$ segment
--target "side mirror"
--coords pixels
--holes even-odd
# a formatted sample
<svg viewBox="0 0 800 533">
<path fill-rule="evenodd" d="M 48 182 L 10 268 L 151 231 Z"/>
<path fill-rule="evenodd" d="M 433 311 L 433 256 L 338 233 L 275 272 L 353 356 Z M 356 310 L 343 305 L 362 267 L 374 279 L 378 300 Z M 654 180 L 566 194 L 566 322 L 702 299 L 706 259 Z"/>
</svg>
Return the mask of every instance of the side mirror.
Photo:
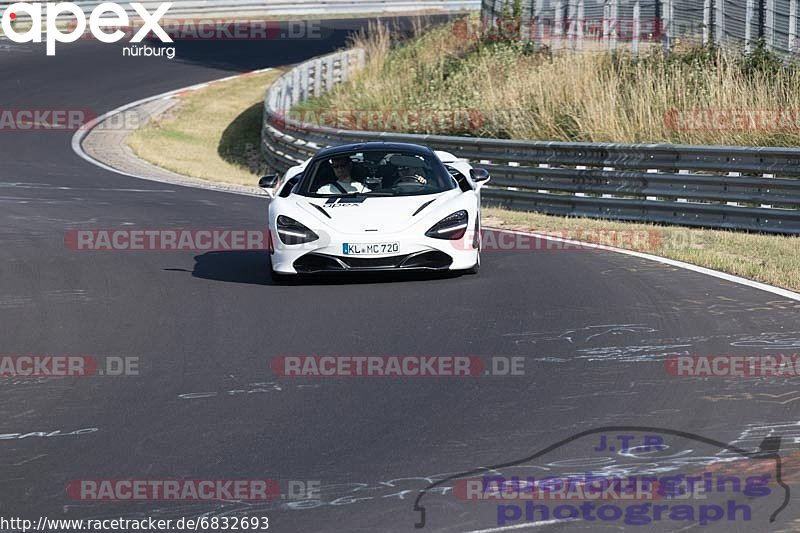
<svg viewBox="0 0 800 533">
<path fill-rule="evenodd" d="M 483 168 L 476 167 L 470 170 L 470 175 L 473 181 L 477 183 L 488 181 L 490 178 L 489 172 Z"/>
<path fill-rule="evenodd" d="M 258 186 L 261 188 L 270 189 L 274 188 L 277 184 L 278 180 L 278 176 L 273 174 L 274 175 L 269 175 L 263 176 L 259 179 Z"/>
<path fill-rule="evenodd" d="M 279 196 L 284 198 L 289 196 L 294 188 L 302 178 L 302 174 L 297 174 L 291 178 L 283 185 L 281 190 L 277 194 Z"/>
</svg>

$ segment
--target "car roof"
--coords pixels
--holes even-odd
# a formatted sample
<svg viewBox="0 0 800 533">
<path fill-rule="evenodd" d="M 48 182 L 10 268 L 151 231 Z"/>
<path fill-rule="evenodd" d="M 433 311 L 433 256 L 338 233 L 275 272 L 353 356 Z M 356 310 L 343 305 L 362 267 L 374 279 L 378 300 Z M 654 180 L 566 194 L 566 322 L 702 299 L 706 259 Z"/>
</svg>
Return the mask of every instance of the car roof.
<svg viewBox="0 0 800 533">
<path fill-rule="evenodd" d="M 423 155 L 429 155 L 433 153 L 431 149 L 424 146 L 410 143 L 378 142 L 367 142 L 363 143 L 358 143 L 334 146 L 322 149 L 313 158 L 321 158 L 332 157 L 338 154 L 359 151 L 382 150 L 394 150 L 408 152 Z"/>
</svg>

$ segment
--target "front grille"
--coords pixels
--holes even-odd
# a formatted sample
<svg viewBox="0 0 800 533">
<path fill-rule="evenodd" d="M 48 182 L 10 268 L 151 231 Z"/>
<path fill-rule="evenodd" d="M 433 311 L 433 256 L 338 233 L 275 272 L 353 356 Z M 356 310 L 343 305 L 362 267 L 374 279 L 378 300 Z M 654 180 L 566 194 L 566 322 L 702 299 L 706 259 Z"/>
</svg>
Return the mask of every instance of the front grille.
<svg viewBox="0 0 800 533">
<path fill-rule="evenodd" d="M 401 268 L 443 269 L 449 268 L 452 263 L 452 258 L 444 252 L 434 250 L 410 255 L 401 265 Z"/>
<path fill-rule="evenodd" d="M 387 268 L 397 268 L 404 259 L 408 257 L 406 254 L 402 256 L 397 256 L 370 258 L 362 257 L 340 257 L 339 259 L 353 269 L 364 269 Z"/>
<path fill-rule="evenodd" d="M 300 273 L 326 272 L 341 271 L 345 270 L 344 266 L 333 258 L 322 254 L 309 253 L 297 259 L 293 264 L 296 271 Z"/>
<path fill-rule="evenodd" d="M 360 257 L 332 256 L 313 252 L 296 259 L 293 265 L 296 270 L 301 273 L 332 272 L 376 270 L 387 270 L 398 269 L 403 270 L 426 269 L 440 270 L 448 268 L 453 262 L 449 255 L 439 251 L 427 251 L 407 255 L 384 257 Z"/>
</svg>

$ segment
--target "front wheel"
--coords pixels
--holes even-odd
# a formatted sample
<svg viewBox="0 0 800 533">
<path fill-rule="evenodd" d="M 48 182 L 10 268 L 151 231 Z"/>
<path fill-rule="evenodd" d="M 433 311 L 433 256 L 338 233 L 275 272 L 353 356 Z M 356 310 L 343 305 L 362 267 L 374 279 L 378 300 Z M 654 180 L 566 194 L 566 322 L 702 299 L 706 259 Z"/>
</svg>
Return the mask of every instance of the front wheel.
<svg viewBox="0 0 800 533">
<path fill-rule="evenodd" d="M 473 240 L 473 246 L 477 248 L 477 257 L 476 262 L 474 266 L 466 270 L 466 273 L 472 275 L 477 274 L 480 268 L 481 262 L 482 237 L 481 233 L 480 211 L 476 219 Z"/>
</svg>

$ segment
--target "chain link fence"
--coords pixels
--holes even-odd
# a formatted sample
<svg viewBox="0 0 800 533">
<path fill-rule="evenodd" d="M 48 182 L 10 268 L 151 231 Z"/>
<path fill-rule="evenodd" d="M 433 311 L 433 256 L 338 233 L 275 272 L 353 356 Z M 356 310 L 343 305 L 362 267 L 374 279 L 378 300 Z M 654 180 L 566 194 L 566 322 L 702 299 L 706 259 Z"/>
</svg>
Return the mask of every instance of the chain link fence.
<svg viewBox="0 0 800 533">
<path fill-rule="evenodd" d="M 798 0 L 482 0 L 480 28 L 472 28 L 487 35 L 514 36 L 523 40 L 550 47 L 575 49 L 628 47 L 637 53 L 641 46 L 661 45 L 668 50 L 680 42 L 715 44 L 741 48 L 749 53 L 761 42 L 768 49 L 782 55 L 798 55 Z"/>
</svg>

